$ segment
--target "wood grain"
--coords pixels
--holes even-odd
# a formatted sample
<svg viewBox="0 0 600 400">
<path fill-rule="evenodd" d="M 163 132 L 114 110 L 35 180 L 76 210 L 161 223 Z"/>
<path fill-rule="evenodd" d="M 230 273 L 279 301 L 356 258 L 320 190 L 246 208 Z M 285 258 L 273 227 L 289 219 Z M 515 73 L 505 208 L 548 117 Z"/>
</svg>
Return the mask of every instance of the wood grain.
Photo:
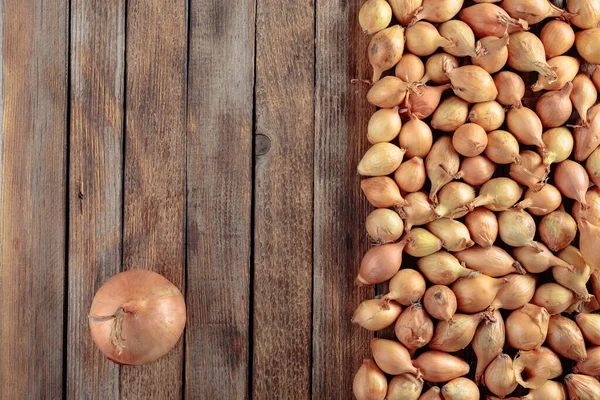
<svg viewBox="0 0 600 400">
<path fill-rule="evenodd" d="M 121 262 L 122 230 L 123 104 L 124 96 L 125 0 L 94 2 L 83 0 L 71 0 L 71 83 L 70 104 L 71 108 L 69 196 L 69 277 L 67 341 L 67 397 L 71 399 L 119 398 L 119 367 L 106 359 L 94 344 L 89 333 L 87 316 L 95 293 L 104 282 L 120 271 Z"/>
<path fill-rule="evenodd" d="M 148 269 L 162 274 L 184 292 L 184 227 L 186 154 L 185 149 L 186 59 L 187 38 L 186 0 L 127 0 L 126 63 L 126 116 L 123 260 L 123 269 Z M 147 398 L 174 399 L 182 397 L 183 383 L 183 339 L 167 356 L 147 367 L 121 367 L 121 397 L 134 399 Z"/>
<path fill-rule="evenodd" d="M 248 397 L 250 262 L 252 171 L 252 133 L 254 66 L 254 0 L 245 0 L 232 3 L 213 0 L 204 2 L 196 1 L 191 3 L 189 61 L 187 148 L 188 159 L 187 238 L 188 246 L 187 269 L 187 296 L 188 318 L 186 344 L 186 397 L 192 399 L 243 399 Z"/>
<path fill-rule="evenodd" d="M 351 317 L 359 302 L 374 295 L 374 288 L 358 288 L 354 283 L 362 256 L 368 247 L 363 223 L 367 213 L 367 204 L 360 189 L 360 178 L 356 172 L 357 163 L 367 147 L 366 135 L 368 119 L 374 110 L 366 101 L 367 86 L 350 84 L 352 78 L 369 76 L 370 72 L 367 54 L 368 38 L 362 32 L 356 21 L 360 3 L 336 0 L 318 4 L 316 19 L 315 149 L 314 166 L 314 254 L 313 375 L 312 399 L 352 399 L 352 378 L 364 359 L 370 357 L 369 341 L 373 334 L 351 323 Z"/>
<path fill-rule="evenodd" d="M 68 48 L 67 41 L 68 19 L 68 1 L 62 0 L 49 2 L 41 0 L 3 1 L 2 8 L 2 105 L 2 194 L 0 215 L 0 344 L 2 351 L 0 366 L 0 392 L 2 398 L 11 399 L 61 398 L 63 394 L 63 322 L 65 290 L 66 155 L 67 76 Z"/>
</svg>

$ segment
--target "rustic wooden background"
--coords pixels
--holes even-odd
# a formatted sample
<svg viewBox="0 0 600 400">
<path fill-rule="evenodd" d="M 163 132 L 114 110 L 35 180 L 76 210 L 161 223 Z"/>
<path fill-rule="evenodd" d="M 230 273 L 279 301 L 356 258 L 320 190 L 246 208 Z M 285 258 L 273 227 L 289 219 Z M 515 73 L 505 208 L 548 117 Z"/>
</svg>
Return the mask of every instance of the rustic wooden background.
<svg viewBox="0 0 600 400">
<path fill-rule="evenodd" d="M 349 399 L 354 371 L 369 354 L 369 333 L 350 324 L 351 313 L 360 301 L 374 295 L 374 289 L 358 289 L 352 284 L 367 243 L 362 226 L 368 207 L 360 192 L 355 166 L 366 145 L 366 123 L 373 110 L 365 102 L 366 86 L 350 84 L 350 78 L 369 76 L 369 66 L 364 53 L 368 43 L 356 23 L 360 0 L 295 1 L 257 0 L 2 0 L 1 6 L 0 257 L 0 396 L 4 399 L 179 399 L 303 399 Z M 188 320 L 184 338 L 167 357 L 147 367 L 119 367 L 107 361 L 91 341 L 86 318 L 95 291 L 112 275 L 133 267 L 159 271 L 183 290 L 187 301 Z"/>
</svg>

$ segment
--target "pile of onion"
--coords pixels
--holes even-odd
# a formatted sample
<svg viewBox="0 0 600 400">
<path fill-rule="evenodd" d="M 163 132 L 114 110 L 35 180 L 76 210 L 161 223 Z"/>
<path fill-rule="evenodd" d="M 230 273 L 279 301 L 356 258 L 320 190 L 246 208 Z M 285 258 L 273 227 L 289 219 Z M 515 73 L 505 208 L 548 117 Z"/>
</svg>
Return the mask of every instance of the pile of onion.
<svg viewBox="0 0 600 400">
<path fill-rule="evenodd" d="M 368 53 L 372 71 L 368 101 L 376 107 L 365 137 L 371 144 L 358 166 L 364 193 L 374 207 L 365 224 L 372 246 L 365 254 L 355 281 L 362 287 L 375 286 L 376 296 L 359 305 L 352 321 L 371 331 L 386 329 L 386 358 L 378 346 L 372 362 L 363 364 L 353 384 L 357 399 L 478 399 L 482 398 L 561 399 L 600 399 L 600 293 L 600 106 L 597 102 L 600 81 L 600 37 L 600 0 L 475 0 L 475 4 L 461 0 L 367 0 L 361 9 L 359 21 L 365 34 L 372 35 Z"/>
</svg>

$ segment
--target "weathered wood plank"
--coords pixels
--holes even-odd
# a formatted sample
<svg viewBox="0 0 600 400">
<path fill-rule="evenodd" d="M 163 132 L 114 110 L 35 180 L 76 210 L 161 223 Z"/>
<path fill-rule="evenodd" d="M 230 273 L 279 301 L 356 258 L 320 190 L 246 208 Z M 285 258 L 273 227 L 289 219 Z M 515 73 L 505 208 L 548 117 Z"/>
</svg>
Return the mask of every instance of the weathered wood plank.
<svg viewBox="0 0 600 400">
<path fill-rule="evenodd" d="M 63 394 L 63 333 L 65 287 L 66 151 L 66 132 L 68 39 L 68 1 L 23 0 L 19 1 L 4 1 L 2 5 L 2 101 L 3 105 L 2 126 L 2 195 L 0 215 L 0 345 L 3 350 L 0 365 L 0 392 L 2 398 L 19 399 L 61 398 Z"/>
<path fill-rule="evenodd" d="M 312 221 L 314 118 L 313 109 L 314 59 L 314 11 L 312 2 L 288 2 L 284 5 L 276 0 L 259 0 L 257 7 L 256 111 L 255 216 L 254 243 L 254 325 L 253 394 L 256 399 L 271 398 L 310 398 L 310 390 L 312 266 Z"/>
<path fill-rule="evenodd" d="M 121 261 L 122 227 L 123 106 L 125 27 L 125 0 L 113 0 L 91 2 L 84 0 L 71 0 L 71 107 L 69 197 L 69 265 L 67 377 L 67 398 L 78 399 L 119 398 L 119 367 L 106 359 L 95 346 L 89 333 L 87 317 L 95 292 L 106 280 L 120 271 Z"/>
<path fill-rule="evenodd" d="M 254 0 L 245 0 L 231 3 L 215 0 L 205 2 L 195 1 L 191 2 L 187 140 L 188 168 L 188 212 L 187 216 L 188 268 L 187 298 L 188 316 L 186 347 L 186 397 L 192 399 L 243 399 L 248 397 L 249 327 L 249 290 L 250 234 L 252 179 L 252 125 L 254 70 Z"/>
<path fill-rule="evenodd" d="M 186 0 L 127 0 L 126 55 L 126 134 L 125 139 L 123 269 L 149 269 L 161 274 L 184 291 L 184 226 L 186 154 L 185 149 L 186 63 L 187 33 Z M 183 340 L 168 355 L 149 366 L 121 368 L 121 397 L 134 399 L 147 398 L 181 398 L 183 389 Z"/>
<path fill-rule="evenodd" d="M 364 359 L 370 356 L 369 339 L 373 337 L 371 333 L 351 323 L 350 319 L 356 307 L 361 301 L 374 295 L 374 288 L 357 288 L 354 283 L 361 259 L 367 248 L 364 224 L 368 206 L 360 189 L 360 179 L 355 170 L 361 155 L 366 149 L 366 135 L 368 119 L 373 109 L 366 101 L 367 86 L 350 84 L 351 78 L 369 76 L 370 72 L 366 51 L 369 39 L 363 35 L 356 21 L 360 3 L 336 0 L 318 4 L 316 19 L 315 149 L 314 166 L 314 257 L 313 378 L 312 399 L 347 399 L 352 397 L 352 378 Z"/>
</svg>

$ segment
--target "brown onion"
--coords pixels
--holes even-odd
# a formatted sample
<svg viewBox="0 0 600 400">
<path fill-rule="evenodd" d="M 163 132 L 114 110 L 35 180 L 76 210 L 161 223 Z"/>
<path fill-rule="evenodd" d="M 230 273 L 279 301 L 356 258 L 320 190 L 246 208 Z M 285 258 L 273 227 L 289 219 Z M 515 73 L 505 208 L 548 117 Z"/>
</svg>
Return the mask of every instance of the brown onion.
<svg viewBox="0 0 600 400">
<path fill-rule="evenodd" d="M 390 142 L 399 134 L 401 127 L 401 120 L 398 112 L 398 108 L 394 107 L 393 109 L 381 109 L 375 112 L 369 120 L 367 138 L 371 144 L 383 142 Z"/>
<path fill-rule="evenodd" d="M 475 65 L 468 65 L 456 68 L 447 59 L 444 63 L 444 71 L 450 79 L 454 93 L 459 97 L 471 103 L 485 102 L 495 100 L 498 92 L 492 78 L 489 73 L 482 68 Z"/>
<path fill-rule="evenodd" d="M 362 260 L 359 273 L 356 279 L 356 284 L 361 286 L 382 283 L 392 278 L 398 271 L 402 263 L 402 255 L 405 248 L 408 243 L 408 239 L 395 243 L 386 244 L 379 246 L 375 246 L 368 250 Z"/>
<path fill-rule="evenodd" d="M 580 243 L 579 247 L 583 257 L 586 262 L 592 269 L 592 271 L 600 270 L 600 248 L 598 245 L 598 238 L 600 238 L 600 227 L 592 224 L 587 219 L 579 219 L 578 224 L 580 235 Z"/>
<path fill-rule="evenodd" d="M 405 201 L 400 194 L 397 184 L 390 178 L 386 176 L 381 176 L 361 180 L 361 188 L 367 199 L 374 207 L 385 208 L 406 205 Z"/>
<path fill-rule="evenodd" d="M 539 38 L 532 33 L 528 32 L 515 32 L 510 37 L 508 47 L 508 65 L 520 72 L 537 72 L 548 79 L 549 83 L 556 81 L 558 77 L 555 71 L 547 64 L 543 45 Z"/>
<path fill-rule="evenodd" d="M 577 400 L 595 400 L 600 398 L 600 383 L 596 377 L 579 374 L 568 374 L 565 378 L 565 382 L 570 399 Z"/>
<path fill-rule="evenodd" d="M 577 324 L 586 340 L 595 345 L 600 345 L 600 314 L 582 313 L 575 317 Z"/>
<path fill-rule="evenodd" d="M 573 271 L 574 267 L 566 262 L 557 257 L 545 246 L 539 242 L 534 242 L 536 246 L 525 246 L 514 249 L 512 254 L 529 273 L 540 273 L 554 267 L 566 268 L 569 271 Z"/>
<path fill-rule="evenodd" d="M 590 295 L 589 294 L 586 286 L 591 274 L 591 269 L 585 262 L 579 250 L 572 246 L 568 246 L 558 253 L 559 258 L 574 267 L 574 271 L 571 272 L 564 268 L 558 267 L 553 267 L 552 271 L 555 281 L 576 294 L 579 299 L 588 299 Z"/>
<path fill-rule="evenodd" d="M 442 241 L 427 230 L 422 228 L 412 228 L 407 235 L 408 242 L 405 249 L 406 253 L 414 257 L 424 257 L 432 254 L 438 251 L 442 248 Z"/>
<path fill-rule="evenodd" d="M 374 338 L 371 342 L 371 348 L 374 360 L 379 368 L 385 373 L 393 375 L 399 375 L 405 373 L 417 374 L 417 369 L 411 364 L 411 357 L 408 350 L 401 344 L 396 341 L 384 339 Z"/>
<path fill-rule="evenodd" d="M 365 360 L 354 377 L 353 382 L 353 393 L 357 400 L 384 400 L 387 392 L 387 380 L 384 374 L 372 360 Z"/>
<path fill-rule="evenodd" d="M 421 81 L 425 73 L 425 67 L 423 63 L 420 58 L 413 54 L 409 53 L 404 53 L 400 61 L 396 64 L 395 71 L 395 76 L 399 78 L 408 83 L 413 83 Z"/>
<path fill-rule="evenodd" d="M 539 349 L 528 351 L 520 351 L 514 358 L 513 364 L 517 381 L 522 386 L 531 389 L 540 389 L 549 380 L 557 377 L 561 375 L 563 370 L 561 362 L 559 358 L 553 351 L 546 347 L 540 347 Z"/>
<path fill-rule="evenodd" d="M 431 121 L 431 125 L 434 129 L 446 132 L 453 132 L 466 122 L 469 114 L 469 103 L 462 99 L 456 96 L 452 96 L 444 100 L 443 100 L 434 112 Z"/>
<path fill-rule="evenodd" d="M 445 321 L 441 321 L 437 323 L 434 334 L 429 346 L 433 350 L 437 350 L 447 352 L 455 352 L 463 349 L 469 345 L 473 339 L 476 330 L 481 321 L 493 318 L 489 312 L 480 312 L 479 313 L 470 315 L 456 313 L 453 317 L 453 321 L 449 322 Z"/>
<path fill-rule="evenodd" d="M 422 192 L 417 192 L 408 194 L 405 199 L 407 204 L 398 210 L 398 213 L 405 222 L 405 230 L 410 231 L 413 226 L 423 225 L 425 224 L 435 217 L 434 209 L 426 193 L 421 191 Z"/>
<path fill-rule="evenodd" d="M 410 158 L 417 157 L 424 158 L 429 152 L 433 143 L 433 137 L 432 132 L 428 125 L 415 116 L 411 116 L 411 119 L 403 125 L 399 135 L 399 143 L 402 148 L 406 149 L 406 156 Z"/>
<path fill-rule="evenodd" d="M 557 164 L 554 175 L 555 186 L 561 191 L 561 193 L 565 196 L 578 201 L 587 207 L 587 203 L 585 196 L 587 190 L 589 186 L 589 178 L 586 171 L 583 166 L 571 160 L 566 160 Z"/>
<path fill-rule="evenodd" d="M 597 98 L 597 90 L 594 84 L 590 78 L 586 73 L 579 73 L 573 80 L 573 89 L 570 96 L 573 106 L 577 111 L 581 119 L 584 126 L 588 125 L 587 117 L 588 111 L 596 102 Z"/>
<path fill-rule="evenodd" d="M 409 24 L 414 16 L 415 11 L 422 5 L 423 0 L 388 0 L 391 7 L 394 15 L 401 25 L 406 26 Z"/>
<path fill-rule="evenodd" d="M 449 182 L 456 178 L 460 165 L 460 159 L 458 154 L 452 145 L 452 141 L 450 137 L 446 136 L 441 136 L 433 145 L 425 160 L 425 164 L 428 178 L 431 182 L 430 199 L 437 205 L 437 194 L 440 189 Z"/>
<path fill-rule="evenodd" d="M 475 246 L 457 253 L 454 255 L 460 262 L 465 264 L 469 268 L 480 272 L 488 276 L 495 277 L 499 277 L 514 273 L 524 274 L 525 272 L 520 263 L 514 260 L 506 251 L 499 247 L 493 246 L 486 248 Z"/>
<path fill-rule="evenodd" d="M 505 117 L 505 112 L 503 107 L 495 101 L 478 103 L 473 106 L 469 114 L 469 121 L 480 126 L 487 132 L 493 131 L 499 128 L 504 123 Z"/>
<path fill-rule="evenodd" d="M 514 348 L 520 350 L 533 350 L 538 348 L 543 344 L 546 339 L 550 315 L 546 309 L 533 304 L 526 304 L 525 306 L 512 312 L 506 319 L 506 334 L 509 345 Z"/>
<path fill-rule="evenodd" d="M 395 334 L 399 341 L 409 350 L 414 350 L 423 347 L 428 344 L 433 336 L 434 328 L 433 322 L 420 303 L 415 303 L 404 310 L 397 320 L 395 326 Z M 415 363 L 412 364 L 416 367 L 419 368 Z"/>
<path fill-rule="evenodd" d="M 427 61 L 425 66 L 426 70 L 425 74 L 421 82 L 424 84 L 430 81 L 437 84 L 445 84 L 450 82 L 450 80 L 446 74 L 444 70 L 444 62 L 448 62 L 456 68 L 460 65 L 457 58 L 447 53 L 443 52 L 439 52 L 430 56 Z"/>
<path fill-rule="evenodd" d="M 508 49 L 507 47 L 510 35 L 506 34 L 501 38 L 497 38 L 493 36 L 488 36 L 481 39 L 476 43 L 476 56 L 471 58 L 472 63 L 482 68 L 491 74 L 498 72 L 505 66 L 508 58 Z"/>
<path fill-rule="evenodd" d="M 399 25 L 395 25 L 382 30 L 373 36 L 368 47 L 368 53 L 369 59 L 374 71 L 372 81 L 374 83 L 378 82 L 383 72 L 392 68 L 400 61 L 403 53 L 405 44 L 404 31 L 403 27 Z"/>
<path fill-rule="evenodd" d="M 393 242 L 399 239 L 403 232 L 403 221 L 397 213 L 391 210 L 385 208 L 381 208 L 373 211 L 367 216 L 365 224 L 368 235 L 372 242 L 376 244 L 384 244 Z"/>
<path fill-rule="evenodd" d="M 504 397 L 515 390 L 518 384 L 515 377 L 512 359 L 507 354 L 501 353 L 492 361 L 486 370 L 483 381 L 485 386 L 493 393 L 503 398 Z"/>
<path fill-rule="evenodd" d="M 499 291 L 490 307 L 494 309 L 498 309 L 515 310 L 524 306 L 532 299 L 535 293 L 537 279 L 536 275 L 530 274 L 523 275 L 519 274 L 511 274 L 504 277 L 507 281 L 507 282 Z"/>
<path fill-rule="evenodd" d="M 423 298 L 423 305 L 429 315 L 436 319 L 448 322 L 450 324 L 454 323 L 453 317 L 456 312 L 457 306 L 456 298 L 451 289 L 443 285 L 434 285 L 427 289 Z"/>
<path fill-rule="evenodd" d="M 496 130 L 488 133 L 488 143 L 485 150 L 485 154 L 492 162 L 499 164 L 509 164 L 514 162 L 520 165 L 522 161 L 519 152 L 519 144 L 516 138 L 509 132 L 502 130 Z"/>
<path fill-rule="evenodd" d="M 423 6 L 416 11 L 413 21 L 424 20 L 436 23 L 440 23 L 451 20 L 460 10 L 463 4 L 463 0 L 423 0 Z"/>
<path fill-rule="evenodd" d="M 587 354 L 584 339 L 582 334 L 576 323 L 569 319 L 560 315 L 553 315 L 550 319 L 548 328 L 547 341 L 550 348 L 560 355 L 567 358 L 577 361 L 581 361 L 587 359 Z"/>
<path fill-rule="evenodd" d="M 451 254 L 445 251 L 441 251 L 422 258 L 417 261 L 417 264 L 420 270 L 427 279 L 434 284 L 439 285 L 449 285 L 456 281 L 457 279 L 465 277 L 474 277 L 480 275 L 480 273 L 468 268 L 463 265 Z"/>
<path fill-rule="evenodd" d="M 421 119 L 429 117 L 435 110 L 438 106 L 443 92 L 452 86 L 449 84 L 439 86 L 425 86 L 423 90 L 417 94 L 413 94 L 409 93 L 406 98 L 406 106 L 410 115 L 415 115 L 417 118 Z"/>
<path fill-rule="evenodd" d="M 559 314 L 568 309 L 575 299 L 573 292 L 556 283 L 549 282 L 551 283 L 546 283 L 538 287 L 531 302 L 532 303 L 545 308 L 551 315 Z"/>
<path fill-rule="evenodd" d="M 575 39 L 575 34 L 571 26 L 566 22 L 559 20 L 553 20 L 546 24 L 541 31 L 540 38 L 544 46 L 545 54 L 548 59 L 557 56 L 562 55 L 568 51 L 573 46 Z"/>
<path fill-rule="evenodd" d="M 572 24 L 582 29 L 589 29 L 597 26 L 600 21 L 600 4 L 594 0 L 567 0 L 566 10 L 573 14 L 569 19 Z"/>
<path fill-rule="evenodd" d="M 459 20 L 450 20 L 440 25 L 438 30 L 439 30 L 440 35 L 450 40 L 454 43 L 454 46 L 448 46 L 443 49 L 447 52 L 457 57 L 476 56 L 477 54 L 475 50 L 475 37 L 470 27 L 465 23 Z"/>
<path fill-rule="evenodd" d="M 545 149 L 545 145 L 542 139 L 543 127 L 540 119 L 534 111 L 526 107 L 521 107 L 519 108 L 513 108 L 506 114 L 506 121 L 509 132 L 514 135 L 519 142 L 526 145 L 534 145 Z"/>
<path fill-rule="evenodd" d="M 555 81 L 543 74 L 539 74 L 537 82 L 531 87 L 534 92 L 542 90 L 558 90 L 564 87 L 567 83 L 572 81 L 579 72 L 580 63 L 578 59 L 570 56 L 558 56 L 548 60 L 548 64 L 558 77 Z"/>
<path fill-rule="evenodd" d="M 598 147 L 587 159 L 585 167 L 590 179 L 596 186 L 600 186 L 600 147 Z"/>
<path fill-rule="evenodd" d="M 408 306 L 421 300 L 426 290 L 426 283 L 422 275 L 418 271 L 411 269 L 402 269 L 395 274 L 391 279 L 389 283 L 389 293 L 382 298 L 385 300 L 393 300 L 404 306 Z"/>
<path fill-rule="evenodd" d="M 362 302 L 357 308 L 350 321 L 370 331 L 377 331 L 386 328 L 394 323 L 402 311 L 400 305 L 392 301 L 388 302 L 380 299 L 370 299 Z"/>
<path fill-rule="evenodd" d="M 510 166 L 509 174 L 512 179 L 521 184 L 527 186 L 530 190 L 539 191 L 545 184 L 545 179 L 548 172 L 547 166 L 543 164 L 543 160 L 540 155 L 530 150 L 525 150 L 520 153 L 521 162 L 520 164 L 513 162 Z"/>
<path fill-rule="evenodd" d="M 588 301 L 582 301 L 580 309 L 581 314 L 582 313 L 591 313 L 600 310 L 600 304 L 597 300 L 597 299 L 593 294 Z"/>
<path fill-rule="evenodd" d="M 426 172 L 423 159 L 419 157 L 414 157 L 409 160 L 401 164 L 395 172 L 394 175 L 394 179 L 400 190 L 407 192 L 415 192 L 421 190 L 425 183 L 426 179 Z"/>
<path fill-rule="evenodd" d="M 499 311 L 495 309 L 492 319 L 487 319 L 479 325 L 472 341 L 472 347 L 477 359 L 477 364 L 476 368 L 475 381 L 479 383 L 487 366 L 497 355 L 501 353 L 505 342 L 505 328 L 504 321 Z"/>
<path fill-rule="evenodd" d="M 418 400 L 423 388 L 424 383 L 422 379 L 408 373 L 394 376 L 389 383 L 386 400 Z"/>
<path fill-rule="evenodd" d="M 562 203 L 562 197 L 557 188 L 549 184 L 545 184 L 539 191 L 528 189 L 524 196 L 524 200 L 515 205 L 515 209 L 527 209 L 532 215 L 539 216 L 545 215 L 557 209 Z"/>
<path fill-rule="evenodd" d="M 441 389 L 436 386 L 432 386 L 428 391 L 421 395 L 418 400 L 444 400 L 441 395 Z"/>
<path fill-rule="evenodd" d="M 409 84 L 396 77 L 390 76 L 385 76 L 371 87 L 367 94 L 367 98 L 368 102 L 378 107 L 385 108 L 392 108 L 399 105 L 405 99 Z"/>
<path fill-rule="evenodd" d="M 559 211 L 555 211 L 543 217 L 538 227 L 539 233 L 542 240 L 549 248 L 551 251 L 555 252 L 563 249 L 569 245 L 575 238 L 577 231 L 577 225 L 574 219 L 570 215 L 565 212 Z"/>
<path fill-rule="evenodd" d="M 533 239 L 536 232 L 536 224 L 532 216 L 523 210 L 512 209 L 501 212 L 498 217 L 499 231 L 499 235 L 502 241 L 507 244 L 514 247 L 530 246 L 536 249 L 536 244 Z"/>
<path fill-rule="evenodd" d="M 468 374 L 470 369 L 468 364 L 463 360 L 459 358 L 443 352 L 431 350 L 423 353 L 413 361 L 413 365 L 418 368 L 425 380 L 431 382 L 446 382 Z"/>
<path fill-rule="evenodd" d="M 465 215 L 465 212 L 458 212 L 458 210 L 475 199 L 475 190 L 470 185 L 459 182 L 450 182 L 441 189 L 438 196 L 439 203 L 435 208 L 435 217 L 440 218 L 444 217 L 459 218 Z"/>
<path fill-rule="evenodd" d="M 537 389 L 531 389 L 527 395 L 520 398 L 520 400 L 546 400 L 550 399 L 555 400 L 567 400 L 566 391 L 564 387 L 561 383 L 550 380 L 547 380 L 542 386 Z"/>
<path fill-rule="evenodd" d="M 536 104 L 536 112 L 544 128 L 555 128 L 561 126 L 567 122 L 571 116 L 573 108 L 570 98 L 573 86 L 571 82 L 567 82 L 562 89 L 545 93 L 539 98 Z"/>
<path fill-rule="evenodd" d="M 589 108 L 587 115 L 587 127 L 584 121 L 581 121 L 582 124 L 575 127 L 573 134 L 575 141 L 574 155 L 576 161 L 585 161 L 590 155 L 600 144 L 600 104 Z"/>
<path fill-rule="evenodd" d="M 525 92 L 525 85 L 522 78 L 516 73 L 509 71 L 502 71 L 495 75 L 494 80 L 496 86 L 498 90 L 498 95 L 496 100 L 501 104 L 508 106 L 521 107 L 521 100 L 523 99 Z"/>
<path fill-rule="evenodd" d="M 149 364 L 164 356 L 176 345 L 183 331 L 186 321 L 186 308 L 183 295 L 178 288 L 160 274 L 146 270 L 127 270 L 112 277 L 102 285 L 95 295 L 89 313 L 89 326 L 93 341 L 110 360 L 118 364 L 129 365 L 142 365 Z"/>
<path fill-rule="evenodd" d="M 586 193 L 586 200 L 588 208 L 583 209 L 585 208 L 581 203 L 577 202 L 573 205 L 572 212 L 574 219 L 575 217 L 576 222 L 585 217 L 588 221 L 594 225 L 600 225 L 600 187 L 596 186 L 592 186 Z"/>
<path fill-rule="evenodd" d="M 389 175 L 397 169 L 401 163 L 406 151 L 390 143 L 377 143 L 367 150 L 367 151 L 359 163 L 357 169 L 359 174 L 365 176 L 380 176 Z"/>
<path fill-rule="evenodd" d="M 360 9 L 358 16 L 359 18 L 359 23 L 364 33 L 370 35 L 378 32 L 388 27 L 391 21 L 392 15 L 392 11 L 390 6 L 386 0 L 367 0 Z"/>
<path fill-rule="evenodd" d="M 501 5 L 502 8 L 506 10 L 511 17 L 516 18 L 521 18 L 527 21 L 531 25 L 536 24 L 547 18 L 558 17 L 568 17 L 569 13 L 555 6 L 549 0 L 504 0 Z"/>
<path fill-rule="evenodd" d="M 573 136 L 569 130 L 565 127 L 559 127 L 557 128 L 550 129 L 543 133 L 542 138 L 543 141 L 546 146 L 546 149 L 538 149 L 538 151 L 543 158 L 543 163 L 547 165 L 564 161 L 570 156 L 573 150 L 574 142 Z"/>
<path fill-rule="evenodd" d="M 484 3 L 465 8 L 460 12 L 460 19 L 468 24 L 472 29 L 477 37 L 495 36 L 500 37 L 507 33 L 512 33 L 528 29 L 528 23 L 524 20 L 511 18 L 505 10 L 493 4 Z"/>
<path fill-rule="evenodd" d="M 591 64 L 600 64 L 600 28 L 596 27 L 580 31 L 576 33 L 575 41 L 575 45 L 580 56 L 586 61 Z"/>
<path fill-rule="evenodd" d="M 458 153 L 464 156 L 469 157 L 477 156 L 482 153 L 487 145 L 487 141 L 488 141 L 486 132 L 480 125 L 472 123 L 467 123 L 458 128 L 453 135 L 452 140 L 453 146 Z"/>
<path fill-rule="evenodd" d="M 480 394 L 478 386 L 474 382 L 467 378 L 458 378 L 449 382 L 441 388 L 441 392 L 444 398 L 450 400 L 456 399 L 457 400 L 480 400 Z"/>
<path fill-rule="evenodd" d="M 470 157 L 463 159 L 458 175 L 468 184 L 474 186 L 479 186 L 490 180 L 496 169 L 496 164 L 491 161 L 484 155 L 478 155 L 480 156 Z"/>
<path fill-rule="evenodd" d="M 451 40 L 447 39 L 440 35 L 436 27 L 428 22 L 420 21 L 415 24 L 408 27 L 405 32 L 406 38 L 406 48 L 409 52 L 418 56 L 427 56 L 432 54 L 440 47 L 447 47 L 455 45 Z"/>
<path fill-rule="evenodd" d="M 479 195 L 474 201 L 469 204 L 469 209 L 473 209 L 480 206 L 484 206 L 493 211 L 502 211 L 510 208 L 515 205 L 521 196 L 522 190 L 518 184 L 509 178 L 494 178 L 482 185 L 480 189 Z"/>
<path fill-rule="evenodd" d="M 427 225 L 427 229 L 436 236 L 442 240 L 442 245 L 446 250 L 454 252 L 455 251 L 461 251 L 474 245 L 467 228 L 463 223 L 452 219 L 443 218 L 432 221 Z"/>
<path fill-rule="evenodd" d="M 483 274 L 467 278 L 462 278 L 456 281 L 451 288 L 457 299 L 458 310 L 467 313 L 473 313 L 485 310 L 493 301 L 501 287 L 507 283 L 507 280 L 500 278 L 493 278 Z"/>
<path fill-rule="evenodd" d="M 498 226 L 497 219 L 494 213 L 482 207 L 480 207 L 467 214 L 465 221 L 466 226 L 469 230 L 472 239 L 480 246 L 487 248 L 493 246 L 498 234 Z"/>
</svg>

